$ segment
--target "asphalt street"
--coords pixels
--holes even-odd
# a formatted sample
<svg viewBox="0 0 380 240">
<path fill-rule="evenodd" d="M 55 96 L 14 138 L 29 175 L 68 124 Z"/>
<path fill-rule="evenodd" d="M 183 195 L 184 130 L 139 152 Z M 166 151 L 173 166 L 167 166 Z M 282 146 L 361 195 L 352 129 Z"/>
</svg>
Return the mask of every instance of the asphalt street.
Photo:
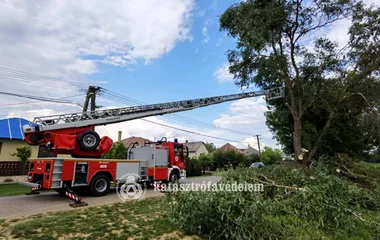
<svg viewBox="0 0 380 240">
<path fill-rule="evenodd" d="M 74 202 L 66 197 L 61 197 L 58 193 L 52 192 L 42 192 L 38 195 L 25 195 L 5 197 L 0 197 L 0 219 L 5 219 L 21 217 L 25 217 L 42 213 L 46 213 L 67 210 L 81 209 L 84 207 L 77 208 L 73 208 L 68 205 Z M 122 202 L 115 190 L 111 190 L 107 195 L 102 197 L 82 196 L 82 201 L 88 203 L 88 207 L 110 204 Z M 209 176 L 205 177 L 188 178 L 181 180 L 181 183 L 201 183 L 205 182 L 206 184 L 210 181 L 215 183 L 222 178 L 219 176 Z M 163 196 L 164 194 L 151 188 L 146 191 L 144 198 Z"/>
</svg>

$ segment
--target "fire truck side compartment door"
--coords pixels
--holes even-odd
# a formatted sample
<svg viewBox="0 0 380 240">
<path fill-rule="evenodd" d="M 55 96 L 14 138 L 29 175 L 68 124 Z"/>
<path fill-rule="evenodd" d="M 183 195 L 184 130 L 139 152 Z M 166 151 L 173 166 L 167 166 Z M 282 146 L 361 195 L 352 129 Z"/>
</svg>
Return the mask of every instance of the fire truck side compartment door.
<svg viewBox="0 0 380 240">
<path fill-rule="evenodd" d="M 167 166 L 168 164 L 168 151 L 164 149 L 157 149 L 156 160 L 156 166 Z"/>
<path fill-rule="evenodd" d="M 140 176 L 140 162 L 130 162 L 127 161 L 123 162 L 119 162 L 117 163 L 116 178 L 118 180 L 125 180 L 125 177 L 131 176 L 136 177 Z"/>
<path fill-rule="evenodd" d="M 64 159 L 63 163 L 62 174 L 62 181 L 72 181 L 73 179 L 74 172 L 74 168 L 75 162 L 73 161 L 65 161 Z"/>
</svg>

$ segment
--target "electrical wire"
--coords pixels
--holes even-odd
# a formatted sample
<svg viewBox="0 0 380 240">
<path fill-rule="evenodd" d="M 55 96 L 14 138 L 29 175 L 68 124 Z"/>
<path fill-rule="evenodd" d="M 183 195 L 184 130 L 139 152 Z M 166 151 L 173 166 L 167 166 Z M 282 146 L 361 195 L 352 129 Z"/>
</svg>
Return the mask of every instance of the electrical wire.
<svg viewBox="0 0 380 240">
<path fill-rule="evenodd" d="M 42 101 L 46 101 L 59 103 L 68 104 L 74 104 L 83 107 L 83 106 L 78 103 L 75 102 L 70 100 L 60 100 L 56 98 L 55 99 L 53 98 L 42 97 L 30 95 L 21 94 L 6 92 L 0 91 L 0 94 L 4 95 L 13 96 L 17 97 L 30 99 Z"/>
<path fill-rule="evenodd" d="M 38 100 L 31 102 L 14 103 L 6 104 L 1 104 L 0 107 L 7 106 L 21 105 L 30 104 L 34 104 L 42 102 L 47 102 L 47 100 L 45 99 L 41 99 L 39 100 Z M 74 97 L 83 96 L 83 94 L 79 94 L 77 95 L 68 96 L 57 98 L 51 98 L 50 101 L 52 100 L 56 100 L 68 98 Z M 20 97 L 22 96 L 18 96 L 16 97 Z M 79 105 L 77 106 L 81 106 L 81 107 L 83 106 Z"/>
<path fill-rule="evenodd" d="M 22 81 L 30 82 L 37 81 L 41 83 L 45 83 L 52 82 L 57 83 L 57 82 L 69 84 L 83 87 L 88 85 L 86 84 L 74 81 L 61 79 L 52 77 L 45 76 L 37 74 L 27 72 L 13 69 L 1 66 L 0 67 L 0 76 L 12 79 L 18 79 Z"/>
</svg>

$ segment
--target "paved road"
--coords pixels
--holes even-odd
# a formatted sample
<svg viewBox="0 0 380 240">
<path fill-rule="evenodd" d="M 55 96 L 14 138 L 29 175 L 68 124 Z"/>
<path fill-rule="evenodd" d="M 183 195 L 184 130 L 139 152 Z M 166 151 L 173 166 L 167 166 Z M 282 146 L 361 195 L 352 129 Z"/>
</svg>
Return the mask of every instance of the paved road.
<svg viewBox="0 0 380 240">
<path fill-rule="evenodd" d="M 25 195 L 6 197 L 0 197 L 0 219 L 5 218 L 25 217 L 41 213 L 45 213 L 66 210 L 72 210 L 74 209 L 68 205 L 73 202 L 66 197 L 61 197 L 58 193 L 52 192 L 42 192 L 38 195 Z M 82 197 L 83 201 L 88 203 L 89 206 L 95 206 L 116 203 L 121 201 L 115 190 L 114 190 L 105 196 L 101 197 L 86 196 Z M 199 183 L 211 181 L 215 183 L 222 178 L 218 176 L 210 176 L 206 177 L 188 178 L 180 181 L 183 183 Z M 149 188 L 146 193 L 145 198 L 160 196 L 163 196 L 164 194 Z"/>
</svg>

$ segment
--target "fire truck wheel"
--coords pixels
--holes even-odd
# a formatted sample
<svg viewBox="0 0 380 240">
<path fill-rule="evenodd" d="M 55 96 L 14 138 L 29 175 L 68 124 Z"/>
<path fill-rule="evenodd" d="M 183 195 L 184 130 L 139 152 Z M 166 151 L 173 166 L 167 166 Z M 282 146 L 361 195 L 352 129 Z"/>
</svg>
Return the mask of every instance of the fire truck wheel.
<svg viewBox="0 0 380 240">
<path fill-rule="evenodd" d="M 78 141 L 80 146 L 82 150 L 87 151 L 92 151 L 96 149 L 99 145 L 100 141 L 100 137 L 99 136 L 95 131 L 90 130 L 85 132 L 84 132 L 78 137 Z"/>
<path fill-rule="evenodd" d="M 107 193 L 109 192 L 110 186 L 110 181 L 108 177 L 105 175 L 101 174 L 96 176 L 91 180 L 90 189 L 91 191 L 94 196 L 103 196 Z"/>
<path fill-rule="evenodd" d="M 169 180 L 171 183 L 175 183 L 179 182 L 180 177 L 179 172 L 174 170 L 170 175 Z"/>
</svg>

